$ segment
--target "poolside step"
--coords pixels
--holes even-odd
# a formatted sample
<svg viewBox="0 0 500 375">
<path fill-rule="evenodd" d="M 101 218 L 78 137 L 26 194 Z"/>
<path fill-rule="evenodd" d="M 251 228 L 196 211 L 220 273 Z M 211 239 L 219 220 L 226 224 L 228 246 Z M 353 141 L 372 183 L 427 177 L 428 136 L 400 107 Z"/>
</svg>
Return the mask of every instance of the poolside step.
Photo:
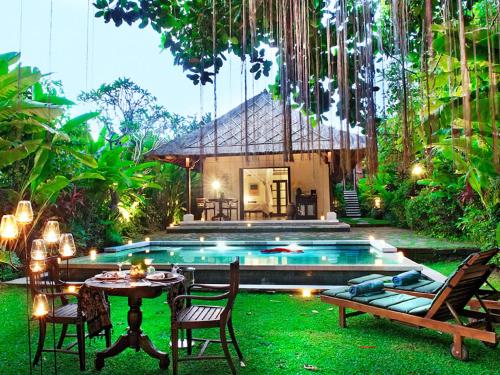
<svg viewBox="0 0 500 375">
<path fill-rule="evenodd" d="M 344 194 L 345 208 L 346 217 L 361 217 L 361 211 L 360 209 L 358 196 L 356 191 L 354 190 L 346 190 L 342 193 Z"/>
</svg>

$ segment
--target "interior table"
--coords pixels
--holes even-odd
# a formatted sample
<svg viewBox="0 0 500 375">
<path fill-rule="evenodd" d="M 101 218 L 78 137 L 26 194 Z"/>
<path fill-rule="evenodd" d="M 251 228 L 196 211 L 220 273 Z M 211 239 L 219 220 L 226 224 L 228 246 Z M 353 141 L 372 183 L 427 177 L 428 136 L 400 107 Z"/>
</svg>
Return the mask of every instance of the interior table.
<svg viewBox="0 0 500 375">
<path fill-rule="evenodd" d="M 159 365 L 160 369 L 167 369 L 169 365 L 170 361 L 168 353 L 160 351 L 155 347 L 147 335 L 143 333 L 141 328 L 142 320 L 142 314 L 141 307 L 143 298 L 155 298 L 161 295 L 164 290 L 167 290 L 169 303 L 172 303 L 175 296 L 183 292 L 183 286 L 184 276 L 180 275 L 174 279 L 166 280 L 161 282 L 157 281 L 142 280 L 134 281 L 127 279 L 116 281 L 103 281 L 92 278 L 85 281 L 85 285 L 102 290 L 109 295 L 116 296 L 127 297 L 129 306 L 128 319 L 128 326 L 127 333 L 123 335 L 110 347 L 96 354 L 95 364 L 96 370 L 101 370 L 104 366 L 104 362 L 105 358 L 116 356 L 127 348 L 132 348 L 138 351 L 142 349 L 150 356 L 159 360 Z"/>
</svg>

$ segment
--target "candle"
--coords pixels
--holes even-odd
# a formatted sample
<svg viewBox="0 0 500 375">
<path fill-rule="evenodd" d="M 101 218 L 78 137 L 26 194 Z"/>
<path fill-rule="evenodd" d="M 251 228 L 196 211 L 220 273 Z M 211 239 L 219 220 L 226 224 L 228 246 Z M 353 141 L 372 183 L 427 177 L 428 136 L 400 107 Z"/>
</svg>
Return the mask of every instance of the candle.
<svg viewBox="0 0 500 375">
<path fill-rule="evenodd" d="M 89 255 L 90 255 L 90 259 L 92 260 L 96 260 L 97 251 L 95 249 L 91 249 Z"/>
<path fill-rule="evenodd" d="M 145 237 L 145 241 L 148 242 L 150 242 L 150 237 Z"/>
</svg>

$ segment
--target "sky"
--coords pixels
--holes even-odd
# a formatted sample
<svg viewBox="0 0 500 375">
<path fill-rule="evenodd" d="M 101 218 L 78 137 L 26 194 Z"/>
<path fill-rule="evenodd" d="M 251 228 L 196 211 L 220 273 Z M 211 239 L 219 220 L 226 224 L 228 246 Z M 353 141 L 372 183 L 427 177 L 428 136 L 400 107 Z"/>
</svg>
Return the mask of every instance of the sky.
<svg viewBox="0 0 500 375">
<path fill-rule="evenodd" d="M 36 66 L 44 73 L 52 72 L 52 79 L 62 81 L 66 97 L 74 101 L 81 91 L 97 88 L 103 83 L 110 83 L 120 77 L 128 77 L 158 98 L 159 103 L 172 112 L 187 116 L 213 111 L 213 87 L 210 83 L 204 86 L 200 95 L 200 86 L 194 86 L 179 66 L 174 66 L 172 56 L 169 51 L 160 49 L 160 35 L 150 28 L 140 29 L 135 24 L 131 26 L 124 24 L 118 28 L 111 22 L 106 25 L 102 19 L 94 18 L 95 9 L 90 4 L 90 17 L 88 4 L 93 2 L 86 0 L 0 0 L 2 12 L 2 21 L 0 25 L 0 53 L 15 51 L 21 51 L 21 60 L 23 65 Z M 244 100 L 242 85 L 241 63 L 238 57 L 234 56 L 226 62 L 218 77 L 217 103 L 219 116 L 232 109 Z M 249 74 L 248 97 L 258 94 L 274 81 L 277 66 L 274 64 L 269 78 L 263 76 L 255 82 Z M 79 104 L 72 109 L 72 114 L 78 114 L 93 109 L 83 104 Z M 272 57 L 272 52 L 268 51 L 268 57 Z"/>
</svg>

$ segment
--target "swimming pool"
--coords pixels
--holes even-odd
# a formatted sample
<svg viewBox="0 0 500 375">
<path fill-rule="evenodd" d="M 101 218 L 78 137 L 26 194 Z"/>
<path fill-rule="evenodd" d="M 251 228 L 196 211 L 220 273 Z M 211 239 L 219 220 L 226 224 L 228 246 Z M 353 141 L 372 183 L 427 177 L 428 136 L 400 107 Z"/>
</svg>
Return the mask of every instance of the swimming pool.
<svg viewBox="0 0 500 375">
<path fill-rule="evenodd" d="M 419 269 L 419 265 L 406 258 L 393 247 L 383 241 L 355 240 L 323 241 L 300 241 L 296 242 L 282 241 L 146 241 L 109 248 L 93 257 L 85 256 L 70 260 L 70 275 L 73 280 L 83 280 L 101 270 L 116 270 L 121 263 L 126 270 L 128 264 L 146 259 L 150 259 L 154 267 L 159 270 L 170 269 L 171 264 L 196 267 L 195 277 L 198 282 L 211 283 L 226 283 L 228 265 L 236 256 L 240 257 L 241 270 L 240 274 L 241 284 L 264 285 L 337 285 L 346 283 L 348 279 L 374 273 L 393 274 L 411 269 Z M 262 250 L 272 250 L 277 248 L 286 251 L 266 253 Z"/>
</svg>

